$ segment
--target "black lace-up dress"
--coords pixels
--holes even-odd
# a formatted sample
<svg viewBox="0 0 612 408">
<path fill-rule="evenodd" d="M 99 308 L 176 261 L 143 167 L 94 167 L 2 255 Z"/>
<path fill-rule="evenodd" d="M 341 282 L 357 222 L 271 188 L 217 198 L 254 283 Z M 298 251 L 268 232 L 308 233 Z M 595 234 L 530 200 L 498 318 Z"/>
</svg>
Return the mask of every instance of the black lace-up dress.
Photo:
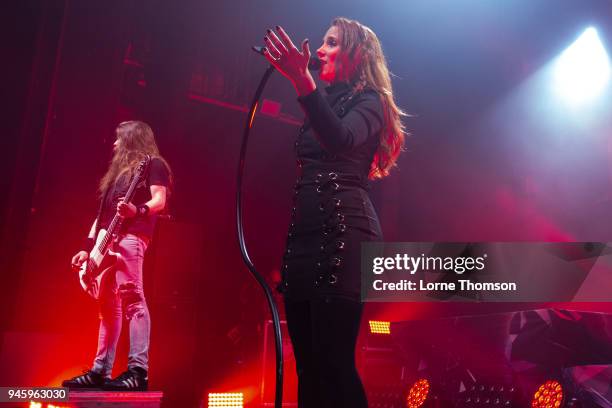
<svg viewBox="0 0 612 408">
<path fill-rule="evenodd" d="M 378 147 L 383 121 L 382 103 L 377 92 L 366 90 L 355 94 L 347 83 L 336 83 L 326 89 L 326 95 L 318 90 L 298 99 L 306 115 L 306 120 L 300 131 L 295 145 L 299 174 L 295 187 L 294 204 L 282 268 L 282 281 L 279 288 L 289 300 L 304 300 L 322 296 L 332 296 L 360 300 L 360 266 L 361 242 L 382 240 L 382 236 L 379 221 L 368 195 L 368 176 L 371 162 Z"/>
</svg>

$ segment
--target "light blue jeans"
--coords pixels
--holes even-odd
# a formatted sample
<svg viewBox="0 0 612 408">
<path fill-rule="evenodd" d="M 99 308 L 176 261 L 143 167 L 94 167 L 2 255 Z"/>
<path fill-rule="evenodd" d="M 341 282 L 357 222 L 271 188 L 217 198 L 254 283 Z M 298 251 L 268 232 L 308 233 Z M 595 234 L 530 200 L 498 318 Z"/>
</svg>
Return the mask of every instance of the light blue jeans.
<svg viewBox="0 0 612 408">
<path fill-rule="evenodd" d="M 126 234 L 110 249 L 119 255 L 115 267 L 103 276 L 101 284 L 101 292 L 99 301 L 100 311 L 100 321 L 97 351 L 92 370 L 99 373 L 106 377 L 111 376 L 116 350 L 122 327 L 122 317 L 125 316 L 129 323 L 129 341 L 128 368 L 140 367 L 148 371 L 148 356 L 150 333 L 150 317 L 143 290 L 143 262 L 147 244 L 142 238 L 132 234 Z"/>
</svg>

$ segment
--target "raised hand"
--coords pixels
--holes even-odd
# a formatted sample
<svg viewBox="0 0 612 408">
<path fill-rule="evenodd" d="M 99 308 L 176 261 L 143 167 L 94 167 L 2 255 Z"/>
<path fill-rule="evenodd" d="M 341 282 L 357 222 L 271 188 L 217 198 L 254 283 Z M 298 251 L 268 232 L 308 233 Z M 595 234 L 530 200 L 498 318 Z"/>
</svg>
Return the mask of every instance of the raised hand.
<svg viewBox="0 0 612 408">
<path fill-rule="evenodd" d="M 309 48 L 308 39 L 303 40 L 301 44 L 301 51 L 297 49 L 292 40 L 282 27 L 276 26 L 276 33 L 268 29 L 265 38 L 266 48 L 264 48 L 264 55 L 269 62 L 280 72 L 292 82 L 299 95 L 305 95 L 313 91 L 316 87 L 315 83 L 308 69 L 308 64 L 310 59 L 311 53 Z"/>
</svg>

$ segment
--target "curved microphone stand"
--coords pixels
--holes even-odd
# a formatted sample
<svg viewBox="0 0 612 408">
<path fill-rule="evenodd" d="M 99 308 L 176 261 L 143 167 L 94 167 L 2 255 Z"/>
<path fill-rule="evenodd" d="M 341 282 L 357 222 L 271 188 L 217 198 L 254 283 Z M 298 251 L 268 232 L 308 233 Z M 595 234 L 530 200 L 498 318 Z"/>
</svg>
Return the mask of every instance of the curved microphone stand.
<svg viewBox="0 0 612 408">
<path fill-rule="evenodd" d="M 239 244 L 243 260 L 251 273 L 264 291 L 272 315 L 275 341 L 276 363 L 275 404 L 275 408 L 282 408 L 283 378 L 283 355 L 282 338 L 278 308 L 274 301 L 271 289 L 263 277 L 259 274 L 249 256 L 245 241 L 242 219 L 242 186 L 244 171 L 245 161 L 248 139 L 252 126 L 261 95 L 270 76 L 274 70 L 273 66 L 269 65 L 261 79 L 252 101 L 244 127 L 239 160 L 237 179 L 236 210 L 236 224 L 238 235 Z M 255 52 L 261 52 L 256 47 L 254 47 Z"/>
</svg>

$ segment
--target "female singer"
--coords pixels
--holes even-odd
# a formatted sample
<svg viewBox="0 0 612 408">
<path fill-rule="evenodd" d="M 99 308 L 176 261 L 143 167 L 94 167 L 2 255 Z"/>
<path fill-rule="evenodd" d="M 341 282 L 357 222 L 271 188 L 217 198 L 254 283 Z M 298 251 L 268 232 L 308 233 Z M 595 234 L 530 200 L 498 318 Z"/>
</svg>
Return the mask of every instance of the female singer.
<svg viewBox="0 0 612 408">
<path fill-rule="evenodd" d="M 355 365 L 354 353 L 363 306 L 360 297 L 360 242 L 382 240 L 380 224 L 367 192 L 368 180 L 387 176 L 401 152 L 404 139 L 404 129 L 400 119 L 403 114 L 394 101 L 390 76 L 379 39 L 371 29 L 356 21 L 337 17 L 327 31 L 316 56 L 321 60 L 320 79 L 330 84 L 323 93 L 318 89 L 307 67 L 311 56 L 308 40 L 304 40 L 299 51 L 282 27 L 266 31 L 264 54 L 268 61 L 294 85 L 306 117 L 295 144 L 299 171 L 282 272 L 282 281 L 278 288 L 284 294 L 287 323 L 295 354 L 298 378 L 298 404 L 300 408 L 367 407 L 367 399 Z"/>
</svg>

